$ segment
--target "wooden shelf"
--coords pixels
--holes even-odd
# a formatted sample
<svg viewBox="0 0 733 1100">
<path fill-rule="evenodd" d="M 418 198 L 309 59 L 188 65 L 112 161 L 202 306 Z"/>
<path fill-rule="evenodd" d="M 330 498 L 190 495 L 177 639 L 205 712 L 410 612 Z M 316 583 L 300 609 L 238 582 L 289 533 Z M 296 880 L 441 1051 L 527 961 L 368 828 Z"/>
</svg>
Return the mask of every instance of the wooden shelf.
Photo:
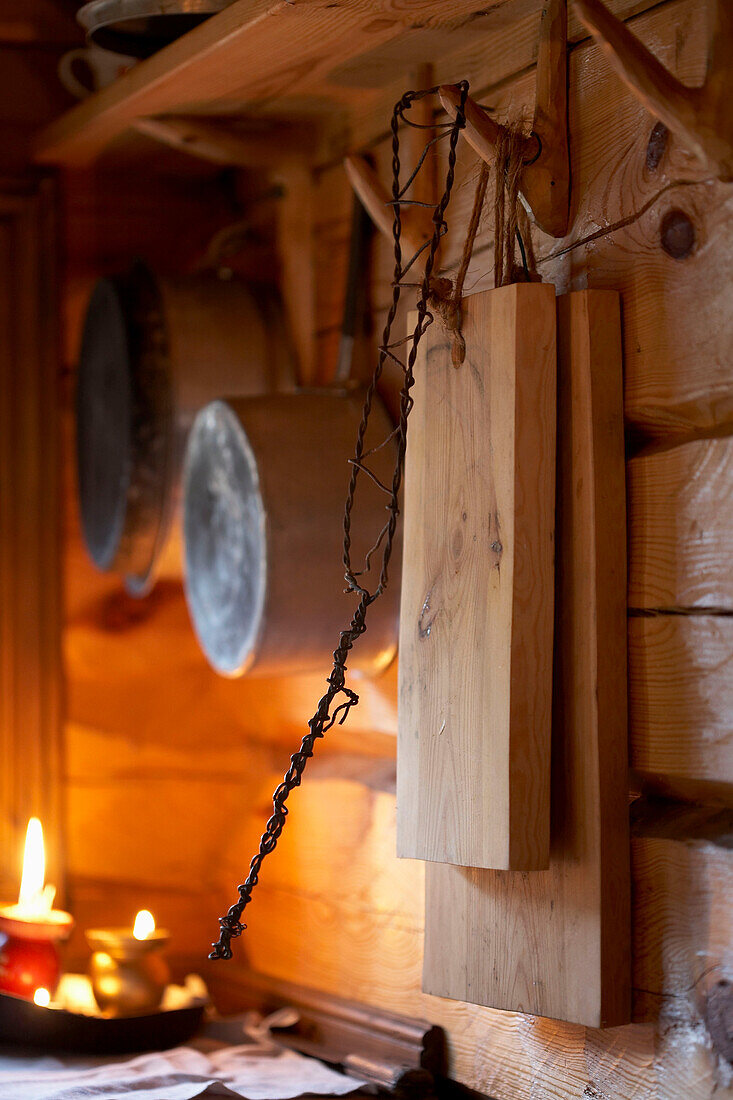
<svg viewBox="0 0 733 1100">
<path fill-rule="evenodd" d="M 343 120 L 352 105 L 377 98 L 410 66 L 451 49 L 460 49 L 492 27 L 497 4 L 490 13 L 476 13 L 476 0 L 401 0 L 244 0 L 240 0 L 123 76 L 112 85 L 84 101 L 42 132 L 35 148 L 38 162 L 80 167 L 95 160 L 140 119 L 168 115 L 230 116 L 328 122 L 340 125 L 343 145 Z"/>
</svg>

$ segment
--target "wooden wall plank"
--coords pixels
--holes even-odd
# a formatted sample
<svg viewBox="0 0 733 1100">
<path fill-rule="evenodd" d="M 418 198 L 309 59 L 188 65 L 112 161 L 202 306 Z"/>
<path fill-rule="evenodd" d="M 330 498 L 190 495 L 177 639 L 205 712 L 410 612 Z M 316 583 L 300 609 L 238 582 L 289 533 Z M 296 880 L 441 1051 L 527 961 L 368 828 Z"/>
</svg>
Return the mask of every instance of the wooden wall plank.
<svg viewBox="0 0 733 1100">
<path fill-rule="evenodd" d="M 733 888 L 733 860 L 729 849 L 706 842 L 659 840 L 634 840 L 634 877 L 637 912 L 634 948 L 634 985 L 640 991 L 635 1016 L 654 1020 L 662 1004 L 666 1018 L 683 1018 L 700 1006 L 707 983 L 727 978 L 733 966 L 733 940 L 730 927 L 730 899 Z M 646 991 L 657 1003 L 650 1003 L 642 991 Z"/>
<path fill-rule="evenodd" d="M 6 611 L 13 606 L 13 545 L 3 539 L 0 546 L 0 608 L 7 609 L 0 617 L 0 727 L 3 740 L 3 750 L 12 758 L 16 733 L 15 694 L 13 687 L 14 666 L 13 621 Z M 0 385 L 0 459 L 0 531 L 10 533 L 14 524 L 14 508 L 8 482 L 13 465 L 13 435 L 10 430 L 14 412 L 11 396 L 13 389 L 10 384 L 13 374 L 11 341 L 1 341 L 0 346 L 0 371 L 4 385 Z M 3 893 L 8 897 L 15 893 L 18 867 L 12 855 L 20 840 L 17 822 L 13 820 L 13 814 L 4 810 L 0 823 L 2 830 L 2 851 L 6 853 L 1 872 Z M 7 275 L 12 270 L 13 228 L 5 222 L 0 225 L 0 271 L 5 273 L 3 280 L 3 292 L 0 296 L 0 330 L 10 332 L 12 325 L 12 297 L 6 284 Z M 12 807 L 16 801 L 15 778 L 12 767 L 0 769 L 1 807 Z"/>
<path fill-rule="evenodd" d="M 666 434 L 711 430 L 733 422 L 733 391 L 729 366 L 731 339 L 727 318 L 727 287 L 719 275 L 721 258 L 733 244 L 733 196 L 723 186 L 708 182 L 671 187 L 633 222 L 600 239 L 582 243 L 565 257 L 542 266 L 543 276 L 552 277 L 564 265 L 563 285 L 613 287 L 621 292 L 624 303 L 625 361 L 625 408 L 627 420 L 644 433 L 661 439 Z M 665 219 L 670 216 L 688 223 L 695 241 L 689 256 L 678 259 L 665 252 Z"/>
<path fill-rule="evenodd" d="M 528 870 L 549 865 L 549 794 L 552 669 L 556 366 L 554 290 L 549 286 L 523 284 L 499 288 L 468 299 L 462 312 L 467 360 L 456 369 L 449 335 L 438 322 L 429 328 L 419 347 L 405 478 L 404 561 L 400 623 L 398 774 L 398 855 L 467 866 Z"/>
<path fill-rule="evenodd" d="M 12 41 L 12 34 L 22 35 L 24 30 L 29 33 L 42 28 L 34 26 L 31 5 L 25 5 L 26 24 L 13 20 L 5 24 L 5 2 L 0 11 L 0 140 L 3 152 L 1 172 L 25 172 L 32 157 L 31 145 L 34 132 L 66 108 L 71 107 L 75 101 L 58 79 L 57 66 L 64 47 L 60 44 L 48 44 L 36 41 Z M 3 42 L 3 31 L 9 36 Z"/>
<path fill-rule="evenodd" d="M 4 0 L 2 14 L 0 18 L 0 41 L 20 48 L 35 44 L 70 48 L 82 44 L 83 34 L 80 27 L 74 20 L 72 11 L 49 0 L 33 0 L 29 3 L 22 0 Z"/>
<path fill-rule="evenodd" d="M 639 609 L 678 609 L 733 610 L 733 571 L 730 560 L 730 548 L 733 543 L 733 437 L 697 440 L 655 453 L 643 454 L 631 460 L 628 467 L 629 509 L 629 607 Z"/>
<path fill-rule="evenodd" d="M 79 533 L 69 547 L 77 550 L 74 565 L 76 585 L 102 582 L 107 591 L 92 599 L 69 620 L 64 635 L 64 654 L 71 670 L 67 700 L 68 720 L 113 735 L 126 735 L 135 741 L 187 745 L 193 752 L 201 737 L 198 715 L 205 713 L 210 749 L 231 739 L 260 739 L 291 744 L 303 731 L 306 716 L 322 692 L 323 676 L 319 673 L 289 677 L 228 680 L 212 673 L 193 635 L 181 586 L 170 582 L 161 584 L 142 602 L 119 591 L 119 582 L 94 573 L 79 543 Z M 394 736 L 397 730 L 396 663 L 383 676 L 359 681 L 360 705 L 340 735 L 340 742 L 367 754 L 384 755 L 386 745 L 394 756 Z"/>
<path fill-rule="evenodd" d="M 88 928 L 129 927 L 140 908 L 148 908 L 153 914 L 159 927 L 172 932 L 169 959 L 177 970 L 177 959 L 185 959 L 185 972 L 202 973 L 210 943 L 216 936 L 211 931 L 211 914 L 227 907 L 227 896 L 223 886 L 213 886 L 202 905 L 201 883 L 193 880 L 186 886 L 174 886 L 160 878 L 154 882 L 144 879 L 126 879 L 117 874 L 99 876 L 73 874 L 73 898 L 75 914 L 83 915 L 83 922 L 78 922 L 64 951 L 64 965 L 67 971 L 85 973 L 89 964 L 89 948 L 83 931 Z"/>
<path fill-rule="evenodd" d="M 650 617 L 631 618 L 629 622 L 629 684 L 631 765 L 643 778 L 669 785 L 684 784 L 689 797 L 694 797 L 695 785 L 700 796 L 708 792 L 729 801 L 733 798 L 733 675 L 733 618 L 728 616 L 698 615 L 659 615 Z"/>
<path fill-rule="evenodd" d="M 60 623 L 60 575 L 61 571 L 58 487 L 57 372 L 55 257 L 55 197 L 51 184 L 22 180 L 0 186 L 0 278 L 5 315 L 0 384 L 0 593 L 0 636 L 3 654 L 0 666 L 1 727 L 3 786 L 0 876 L 3 892 L 12 896 L 19 887 L 19 867 L 26 824 L 31 815 L 41 816 L 45 830 L 50 874 L 60 887 L 63 883 L 63 833 Z"/>
</svg>

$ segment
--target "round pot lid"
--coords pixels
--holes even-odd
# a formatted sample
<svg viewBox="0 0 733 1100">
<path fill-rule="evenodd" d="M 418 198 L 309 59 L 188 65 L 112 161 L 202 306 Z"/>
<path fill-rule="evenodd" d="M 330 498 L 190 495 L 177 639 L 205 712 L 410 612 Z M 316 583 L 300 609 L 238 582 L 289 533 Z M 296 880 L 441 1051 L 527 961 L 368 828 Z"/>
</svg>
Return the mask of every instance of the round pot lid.
<svg viewBox="0 0 733 1100">
<path fill-rule="evenodd" d="M 264 612 L 267 577 L 266 519 L 255 455 L 237 415 L 225 401 L 217 400 L 204 407 L 196 417 L 189 438 L 183 476 L 186 597 L 194 626 L 205 655 L 218 672 L 231 676 L 242 674 L 253 661 Z"/>
<path fill-rule="evenodd" d="M 127 277 L 99 279 L 91 296 L 84 324 L 77 388 L 77 466 L 81 521 L 84 539 L 91 558 L 100 569 L 117 571 L 144 580 L 150 572 L 158 546 L 170 488 L 172 435 L 172 398 L 165 340 L 154 278 L 139 264 Z"/>
</svg>

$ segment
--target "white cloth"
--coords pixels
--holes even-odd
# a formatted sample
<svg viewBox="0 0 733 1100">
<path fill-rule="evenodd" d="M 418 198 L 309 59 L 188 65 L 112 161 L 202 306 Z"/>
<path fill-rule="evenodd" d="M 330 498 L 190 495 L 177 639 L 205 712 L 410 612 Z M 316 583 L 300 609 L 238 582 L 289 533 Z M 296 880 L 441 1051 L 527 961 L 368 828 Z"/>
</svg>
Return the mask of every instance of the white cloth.
<svg viewBox="0 0 733 1100">
<path fill-rule="evenodd" d="M 334 1071 L 319 1061 L 291 1051 L 254 1044 L 221 1046 L 204 1042 L 167 1051 L 150 1053 L 130 1059 L 68 1058 L 0 1056 L 0 1097 L 4 1100 L 190 1100 L 197 1097 L 235 1097 L 250 1100 L 290 1100 L 308 1093 L 342 1096 L 358 1089 L 363 1083 Z"/>
</svg>

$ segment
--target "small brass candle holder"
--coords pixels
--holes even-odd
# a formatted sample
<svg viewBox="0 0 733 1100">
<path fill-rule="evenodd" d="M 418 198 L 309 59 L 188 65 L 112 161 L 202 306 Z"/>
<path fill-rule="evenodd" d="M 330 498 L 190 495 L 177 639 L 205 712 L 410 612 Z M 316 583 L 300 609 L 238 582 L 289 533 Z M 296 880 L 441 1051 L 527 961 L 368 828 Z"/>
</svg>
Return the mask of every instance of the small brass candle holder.
<svg viewBox="0 0 733 1100">
<path fill-rule="evenodd" d="M 99 1008 L 105 1015 L 119 1017 L 149 1013 L 159 1007 L 169 976 L 169 968 L 160 953 L 170 940 L 168 931 L 156 929 L 143 939 L 136 938 L 130 929 L 95 929 L 86 931 L 86 939 L 93 952 L 89 969 L 93 992 Z"/>
</svg>

